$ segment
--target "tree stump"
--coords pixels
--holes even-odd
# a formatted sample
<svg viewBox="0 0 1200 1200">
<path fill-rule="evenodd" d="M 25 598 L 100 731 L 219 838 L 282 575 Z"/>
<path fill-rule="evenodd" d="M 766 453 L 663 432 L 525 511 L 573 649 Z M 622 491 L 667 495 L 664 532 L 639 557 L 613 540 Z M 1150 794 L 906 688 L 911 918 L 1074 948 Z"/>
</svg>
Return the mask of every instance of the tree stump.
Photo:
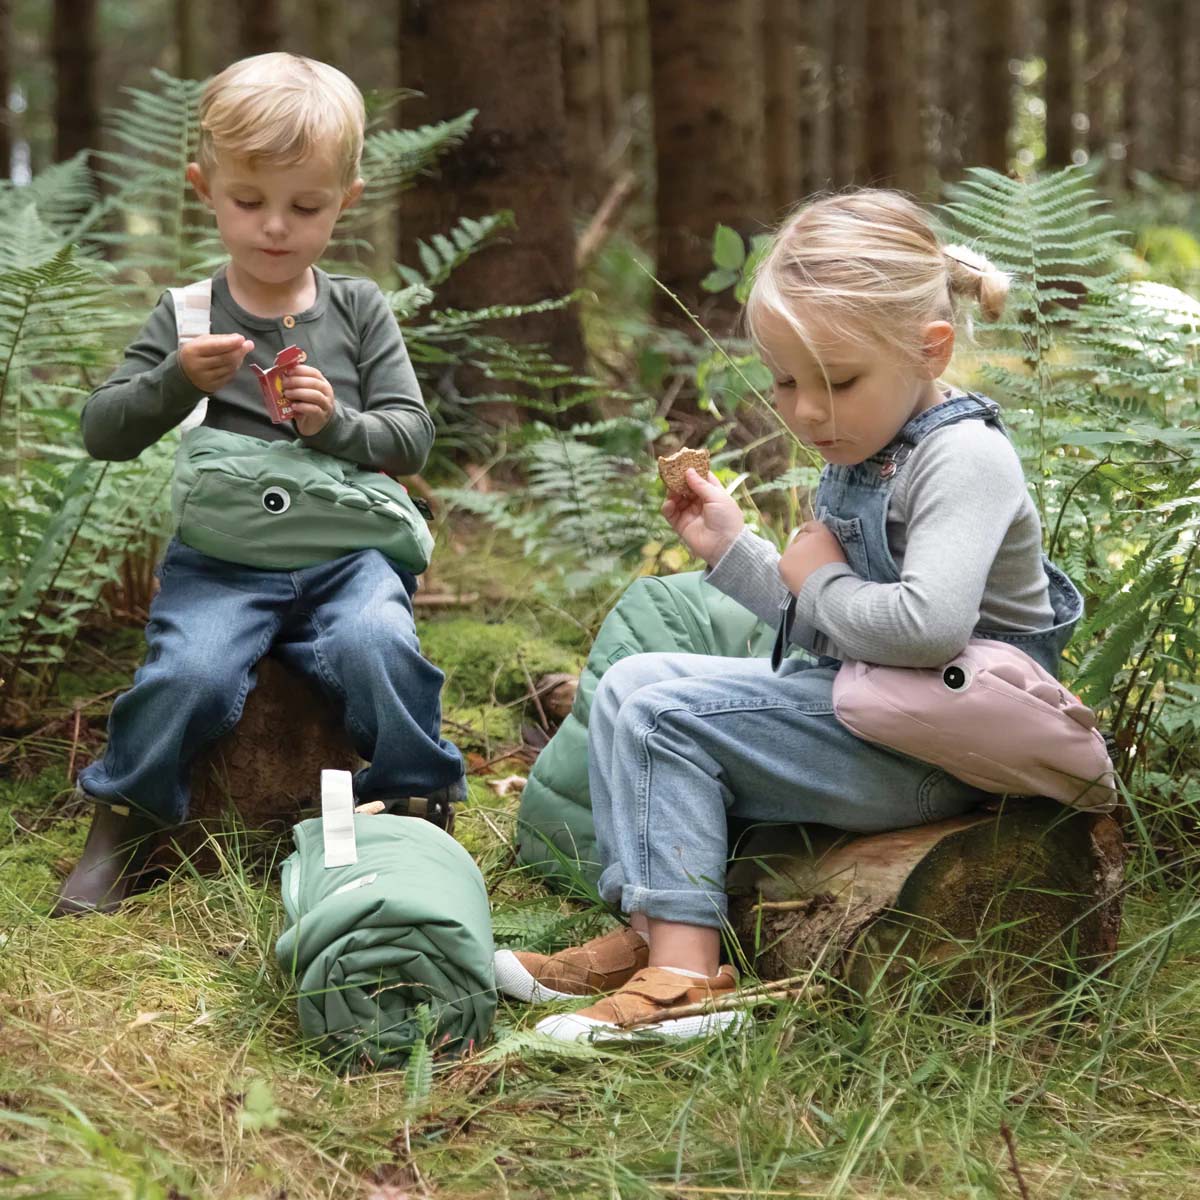
<svg viewBox="0 0 1200 1200">
<path fill-rule="evenodd" d="M 319 813 L 321 769 L 356 770 L 361 763 L 344 729 L 340 711 L 312 687 L 270 656 L 258 663 L 256 686 L 249 692 L 239 724 L 196 758 L 191 774 L 191 803 L 187 822 L 172 832 L 168 845 L 155 856 L 155 865 L 170 869 L 186 857 L 199 871 L 214 871 L 222 855 L 212 841 L 222 845 L 237 837 L 241 854 L 248 842 L 271 854 L 297 821 Z"/>
<path fill-rule="evenodd" d="M 731 925 L 750 961 L 764 979 L 800 975 L 817 963 L 864 995 L 873 984 L 897 984 L 935 967 L 940 1001 L 962 1008 L 979 1007 L 999 987 L 1012 1000 L 1028 1002 L 1060 992 L 1090 972 L 1102 970 L 1115 954 L 1120 925 L 1125 848 L 1118 823 L 1110 816 L 1073 811 L 1048 800 L 1008 800 L 995 812 L 981 812 L 934 824 L 857 838 L 821 826 L 754 828 L 744 837 L 727 877 Z"/>
</svg>

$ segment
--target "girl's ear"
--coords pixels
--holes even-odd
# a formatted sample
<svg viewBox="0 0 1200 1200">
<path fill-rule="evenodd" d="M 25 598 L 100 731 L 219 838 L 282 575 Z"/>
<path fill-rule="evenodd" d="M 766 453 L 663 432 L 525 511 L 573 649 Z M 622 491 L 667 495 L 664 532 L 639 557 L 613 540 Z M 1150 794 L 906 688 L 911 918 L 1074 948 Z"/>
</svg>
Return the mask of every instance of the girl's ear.
<svg viewBox="0 0 1200 1200">
<path fill-rule="evenodd" d="M 201 201 L 208 207 L 212 208 L 212 198 L 210 190 L 201 168 L 197 162 L 190 162 L 186 170 L 186 177 Z"/>
<path fill-rule="evenodd" d="M 940 377 L 948 366 L 953 353 L 955 342 L 955 329 L 952 323 L 943 320 L 931 322 L 925 326 L 923 333 L 922 356 L 925 368 L 923 372 L 928 378 L 933 379 Z"/>
</svg>

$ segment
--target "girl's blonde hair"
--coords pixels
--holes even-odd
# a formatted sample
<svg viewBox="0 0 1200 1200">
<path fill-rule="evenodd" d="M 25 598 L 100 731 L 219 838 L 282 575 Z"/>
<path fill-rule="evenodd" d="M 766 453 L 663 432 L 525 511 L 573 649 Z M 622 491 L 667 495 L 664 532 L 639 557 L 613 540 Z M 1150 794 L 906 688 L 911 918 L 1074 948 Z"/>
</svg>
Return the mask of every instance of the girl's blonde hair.
<svg viewBox="0 0 1200 1200">
<path fill-rule="evenodd" d="M 960 298 L 977 301 L 984 319 L 995 320 L 1002 314 L 1010 279 L 981 255 L 963 246 L 941 246 L 921 206 L 897 191 L 866 189 L 827 197 L 805 204 L 786 220 L 757 269 L 746 306 L 746 320 L 752 338 L 758 343 L 763 315 L 771 314 L 788 323 L 820 363 L 822 346 L 829 338 L 860 337 L 898 352 L 911 362 L 920 360 L 922 330 L 930 321 L 954 321 Z"/>
<path fill-rule="evenodd" d="M 288 53 L 273 52 L 236 61 L 209 81 L 201 97 L 198 163 L 210 175 L 219 154 L 277 166 L 292 166 L 322 153 L 331 154 L 343 188 L 349 188 L 359 174 L 366 112 L 360 91 L 346 75 L 328 64 Z"/>
</svg>

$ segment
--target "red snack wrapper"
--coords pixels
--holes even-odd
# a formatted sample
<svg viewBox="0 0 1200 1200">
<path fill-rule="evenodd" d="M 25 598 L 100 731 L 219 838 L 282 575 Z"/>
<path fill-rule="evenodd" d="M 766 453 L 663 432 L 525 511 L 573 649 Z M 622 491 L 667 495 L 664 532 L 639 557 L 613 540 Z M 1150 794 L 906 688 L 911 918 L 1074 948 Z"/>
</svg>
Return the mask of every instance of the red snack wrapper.
<svg viewBox="0 0 1200 1200">
<path fill-rule="evenodd" d="M 271 367 L 265 371 L 255 364 L 250 364 L 258 379 L 266 409 L 273 423 L 280 423 L 292 419 L 294 411 L 283 395 L 283 381 L 286 371 L 291 367 L 306 360 L 306 351 L 295 345 L 283 348 L 277 355 Z"/>
</svg>

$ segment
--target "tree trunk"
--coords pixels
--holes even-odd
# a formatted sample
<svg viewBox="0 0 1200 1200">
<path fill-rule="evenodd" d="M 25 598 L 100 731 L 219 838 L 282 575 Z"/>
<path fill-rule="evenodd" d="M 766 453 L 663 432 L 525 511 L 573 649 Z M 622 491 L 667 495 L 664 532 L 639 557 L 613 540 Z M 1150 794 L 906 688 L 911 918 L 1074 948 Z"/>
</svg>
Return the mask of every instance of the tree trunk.
<svg viewBox="0 0 1200 1200">
<path fill-rule="evenodd" d="M 896 187 L 915 193 L 923 192 L 926 184 L 920 133 L 919 88 L 916 69 L 917 45 L 916 0 L 893 0 L 867 5 L 866 67 L 864 72 L 865 170 L 871 185 Z"/>
<path fill-rule="evenodd" d="M 801 48 L 800 146 L 802 195 L 831 188 L 833 181 L 833 160 L 832 131 L 834 100 L 833 41 L 834 0 L 805 0 L 800 30 Z"/>
<path fill-rule="evenodd" d="M 336 0 L 313 0 L 312 10 L 314 54 L 320 59 L 344 71 L 352 68 L 348 47 L 348 36 L 346 24 L 348 17 L 348 10 Z"/>
<path fill-rule="evenodd" d="M 604 113 L 597 0 L 563 0 L 563 73 L 567 142 L 573 202 L 577 211 L 593 211 L 603 195 L 606 181 Z"/>
<path fill-rule="evenodd" d="M 1200 11 L 1195 0 L 1171 0 L 1169 12 L 1169 45 L 1171 49 L 1174 103 L 1171 123 L 1171 176 L 1185 187 L 1194 187 L 1200 180 Z"/>
<path fill-rule="evenodd" d="M 53 55 L 56 86 L 55 99 L 56 144 L 55 160 L 62 163 L 80 151 L 96 149 L 99 144 L 99 115 L 97 81 L 97 0 L 55 0 L 53 20 Z"/>
<path fill-rule="evenodd" d="M 866 32 L 864 0 L 845 0 L 835 5 L 833 23 L 833 50 L 834 96 L 832 130 L 834 165 L 834 188 L 843 187 L 862 182 L 864 173 L 862 104 L 863 76 L 863 50 Z"/>
<path fill-rule="evenodd" d="M 1116 950 L 1121 912 L 1124 847 L 1118 825 L 1110 816 L 1073 812 L 1048 800 L 1009 801 L 999 814 L 974 814 L 930 825 L 864 837 L 849 837 L 823 827 L 790 827 L 753 830 L 739 849 L 726 881 L 731 898 L 730 922 L 752 964 L 763 978 L 783 978 L 802 973 L 818 962 L 864 993 L 878 978 L 895 983 L 914 973 L 914 964 L 939 970 L 939 997 L 959 1007 L 980 1006 L 1000 983 L 1012 998 L 1041 999 L 1111 961 Z"/>
<path fill-rule="evenodd" d="M 1135 0 L 1127 0 L 1125 17 L 1124 88 L 1123 102 L 1126 152 L 1125 165 L 1127 182 L 1131 182 L 1138 171 L 1154 173 L 1162 168 L 1164 155 L 1160 152 L 1165 139 L 1164 124 L 1157 109 L 1161 91 L 1158 82 L 1167 69 L 1162 54 L 1161 26 L 1150 17 L 1161 10 L 1156 5 L 1149 14 L 1146 7 Z"/>
<path fill-rule="evenodd" d="M 239 51 L 242 56 L 250 56 L 281 50 L 283 35 L 282 17 L 279 0 L 253 0 L 253 3 L 243 4 L 237 8 L 238 22 Z"/>
<path fill-rule="evenodd" d="M 215 870 L 223 852 L 235 858 L 250 844 L 258 844 L 270 858 L 296 821 L 319 813 L 321 769 L 355 770 L 361 763 L 343 727 L 340 712 L 276 660 L 267 657 L 257 665 L 257 685 L 250 691 L 239 724 L 196 759 L 190 775 L 192 795 L 188 821 L 171 835 L 173 844 L 155 855 L 156 866 L 172 867 L 185 855 L 201 870 Z M 244 833 L 246 843 L 230 848 L 229 840 Z"/>
<path fill-rule="evenodd" d="M 624 147 L 628 140 L 628 99 L 629 30 L 624 0 L 595 0 L 597 20 L 597 50 L 599 58 L 602 127 L 606 153 L 612 156 L 607 163 L 610 173 L 617 175 L 628 165 Z"/>
<path fill-rule="evenodd" d="M 12 0 L 0 0 L 0 181 L 10 180 L 12 165 L 13 135 L 12 115 L 8 102 L 12 87 L 11 76 L 11 50 L 13 34 L 12 11 Z"/>
<path fill-rule="evenodd" d="M 971 152 L 963 165 L 982 165 L 1002 173 L 1008 172 L 1009 163 L 1008 140 L 1013 116 L 1013 77 L 1009 67 L 1010 58 L 1014 57 L 1012 0 L 977 0 L 976 84 L 974 93 Z M 960 44 L 951 46 L 951 53 L 965 55 L 970 51 Z"/>
<path fill-rule="evenodd" d="M 1103 155 L 1111 159 L 1114 135 L 1118 128 L 1119 70 L 1121 55 L 1120 23 L 1121 15 L 1119 0 L 1087 0 L 1085 23 L 1086 51 L 1084 74 L 1084 106 L 1087 118 L 1087 145 L 1089 156 Z M 1103 171 L 1108 182 L 1113 182 L 1110 162 Z"/>
<path fill-rule="evenodd" d="M 1046 166 L 1051 169 L 1059 169 L 1072 163 L 1074 146 L 1075 81 L 1073 0 L 1045 0 L 1045 91 Z"/>
<path fill-rule="evenodd" d="M 195 0 L 174 0 L 174 25 L 176 48 L 176 73 L 180 79 L 199 80 L 207 74 L 202 64 L 203 59 L 199 42 L 199 12 Z"/>
<path fill-rule="evenodd" d="M 764 80 L 764 115 L 766 194 L 773 220 L 777 221 L 800 198 L 802 157 L 809 149 L 800 139 L 801 26 L 801 4 L 796 0 L 764 0 L 762 7 L 761 56 Z"/>
<path fill-rule="evenodd" d="M 650 7 L 656 170 L 657 276 L 694 313 L 702 306 L 701 280 L 710 268 L 713 232 L 720 222 L 744 233 L 758 232 L 765 216 L 761 68 L 758 55 L 759 0 L 725 0 L 721 4 L 700 5 L 688 0 L 655 0 Z M 655 296 L 661 319 L 691 327 L 675 303 L 660 291 Z M 732 294 L 725 292 L 715 306 L 733 307 Z"/>
<path fill-rule="evenodd" d="M 424 98 L 406 105 L 404 113 L 412 125 L 447 119 L 474 107 L 480 111 L 468 140 L 441 158 L 438 174 L 404 193 L 400 205 L 402 261 L 416 261 L 416 242 L 445 232 L 463 217 L 478 218 L 509 209 L 517 224 L 501 241 L 473 255 L 437 290 L 440 305 L 468 310 L 495 304 L 523 304 L 566 295 L 575 288 L 574 241 L 567 162 L 559 10 L 555 0 L 457 0 L 454 4 L 401 0 L 401 82 L 424 93 Z M 577 312 L 567 309 L 495 324 L 494 329 L 515 341 L 543 344 L 557 361 L 579 370 L 585 357 Z M 516 415 L 508 408 L 499 416 L 508 421 Z"/>
</svg>

